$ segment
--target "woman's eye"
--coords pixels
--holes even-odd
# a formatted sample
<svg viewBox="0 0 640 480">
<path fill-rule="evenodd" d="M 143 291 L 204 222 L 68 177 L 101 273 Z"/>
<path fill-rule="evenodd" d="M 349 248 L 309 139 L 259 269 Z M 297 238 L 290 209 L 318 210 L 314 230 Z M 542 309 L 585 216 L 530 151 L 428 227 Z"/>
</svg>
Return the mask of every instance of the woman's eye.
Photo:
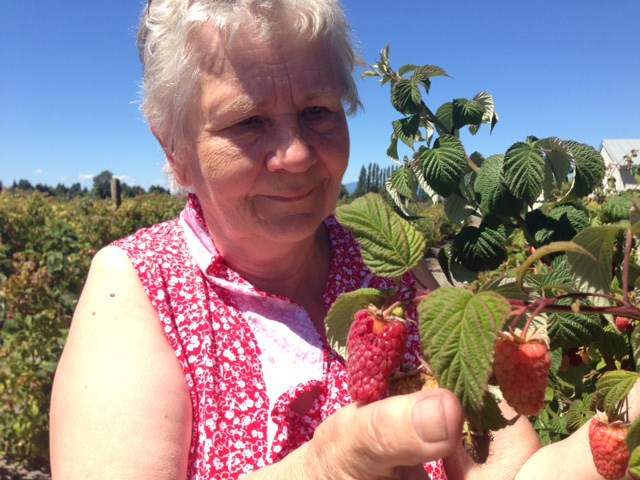
<svg viewBox="0 0 640 480">
<path fill-rule="evenodd" d="M 249 126 L 257 126 L 261 124 L 262 122 L 260 118 L 256 116 L 252 116 L 252 117 L 247 118 L 237 123 L 238 126 L 248 127 Z"/>
<path fill-rule="evenodd" d="M 328 112 L 328 109 L 324 107 L 317 106 L 314 106 L 306 108 L 304 112 L 311 115 L 316 115 Z"/>
</svg>

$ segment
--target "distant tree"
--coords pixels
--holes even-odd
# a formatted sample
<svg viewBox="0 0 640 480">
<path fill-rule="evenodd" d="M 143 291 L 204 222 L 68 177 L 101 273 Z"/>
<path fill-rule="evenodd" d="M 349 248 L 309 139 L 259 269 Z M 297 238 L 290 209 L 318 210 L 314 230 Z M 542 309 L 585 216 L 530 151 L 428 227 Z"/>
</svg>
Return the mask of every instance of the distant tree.
<svg viewBox="0 0 640 480">
<path fill-rule="evenodd" d="M 130 186 L 126 183 L 122 183 L 121 185 L 122 191 L 122 196 L 125 198 L 132 198 L 138 195 L 144 195 L 145 191 L 143 187 L 137 186 Z"/>
<path fill-rule="evenodd" d="M 356 198 L 363 195 L 367 192 L 367 171 L 364 165 L 361 168 L 359 176 L 355 190 L 354 189 L 353 197 Z"/>
<path fill-rule="evenodd" d="M 341 184 L 338 197 L 340 201 L 341 200 L 345 200 L 349 198 L 349 193 L 345 185 L 343 184 Z"/>
<path fill-rule="evenodd" d="M 93 178 L 93 187 L 91 193 L 95 196 L 100 199 L 105 199 L 111 197 L 111 179 L 113 178 L 113 174 L 109 171 L 105 170 Z"/>
<path fill-rule="evenodd" d="M 148 192 L 149 193 L 155 193 L 168 194 L 170 193 L 169 190 L 161 186 L 157 185 L 153 185 L 149 187 Z"/>
<path fill-rule="evenodd" d="M 33 190 L 33 186 L 28 180 L 24 179 L 20 179 L 16 184 L 15 180 L 11 188 L 16 189 L 28 191 L 29 190 Z"/>
<path fill-rule="evenodd" d="M 69 199 L 82 195 L 87 195 L 88 191 L 86 187 L 82 188 L 81 184 L 77 182 L 70 186 L 67 192 L 67 196 Z"/>
<path fill-rule="evenodd" d="M 54 191 L 50 186 L 42 184 L 36 184 L 35 186 L 35 190 L 54 196 L 55 195 Z"/>
</svg>

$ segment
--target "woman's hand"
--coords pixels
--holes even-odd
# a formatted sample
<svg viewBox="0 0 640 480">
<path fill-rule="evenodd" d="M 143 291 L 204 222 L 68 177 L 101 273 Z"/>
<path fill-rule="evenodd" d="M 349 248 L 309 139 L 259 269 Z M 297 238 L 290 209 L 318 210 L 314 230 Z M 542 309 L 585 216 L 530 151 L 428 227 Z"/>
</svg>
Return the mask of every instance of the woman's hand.
<svg viewBox="0 0 640 480">
<path fill-rule="evenodd" d="M 247 479 L 285 479 L 294 478 L 310 480 L 338 479 L 345 480 L 370 480 L 391 478 L 406 480 L 420 480 L 428 478 L 422 464 L 448 456 L 460 446 L 463 416 L 459 400 L 448 390 L 437 389 L 389 398 L 366 405 L 351 404 L 338 411 L 316 429 L 313 439 L 277 464 L 250 475 Z"/>
</svg>

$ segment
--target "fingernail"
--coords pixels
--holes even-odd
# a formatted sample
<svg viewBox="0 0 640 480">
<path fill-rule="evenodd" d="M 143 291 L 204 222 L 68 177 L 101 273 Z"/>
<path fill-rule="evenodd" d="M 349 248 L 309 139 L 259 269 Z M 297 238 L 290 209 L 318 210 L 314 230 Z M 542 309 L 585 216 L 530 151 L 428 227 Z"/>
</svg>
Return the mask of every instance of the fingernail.
<svg viewBox="0 0 640 480">
<path fill-rule="evenodd" d="M 446 420 L 441 402 L 439 397 L 428 397 L 417 402 L 412 413 L 412 421 L 414 429 L 421 439 L 426 442 L 437 442 L 444 441 L 448 439 Z"/>
</svg>

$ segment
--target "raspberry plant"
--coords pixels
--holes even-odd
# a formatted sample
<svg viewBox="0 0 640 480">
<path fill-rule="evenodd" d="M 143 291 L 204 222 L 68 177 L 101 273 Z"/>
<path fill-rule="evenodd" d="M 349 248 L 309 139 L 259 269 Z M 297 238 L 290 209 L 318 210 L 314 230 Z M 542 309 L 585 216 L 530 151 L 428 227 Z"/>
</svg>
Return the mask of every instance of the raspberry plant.
<svg viewBox="0 0 640 480">
<path fill-rule="evenodd" d="M 465 128 L 474 136 L 484 124 L 492 130 L 499 121 L 491 94 L 482 91 L 470 99 L 457 98 L 434 109 L 426 102 L 434 78 L 449 76 L 441 67 L 406 65 L 396 71 L 390 66 L 388 46 L 365 76 L 376 77 L 391 88 L 391 103 L 402 117 L 392 122 L 391 144 L 386 154 L 398 166 L 387 182 L 387 195 L 369 194 L 337 209 L 337 217 L 359 240 L 365 262 L 374 274 L 397 279 L 414 273 L 417 287 L 417 321 L 427 364 L 439 385 L 456 393 L 466 411 L 467 429 L 481 436 L 504 427 L 511 419 L 504 418 L 497 406 L 502 397 L 493 377 L 497 342 L 506 336 L 537 337 L 551 352 L 525 352 L 545 371 L 518 371 L 516 384 L 535 379 L 545 390 L 543 398 L 535 392 L 536 408 L 543 411 L 530 417 L 544 444 L 563 439 L 601 411 L 613 422 L 628 423 L 627 397 L 637 380 L 640 357 L 640 330 L 633 328 L 640 317 L 636 299 L 640 278 L 636 244 L 640 231 L 640 203 L 631 195 L 603 191 L 604 161 L 594 148 L 571 140 L 529 137 L 512 145 L 505 153 L 486 157 L 478 152 L 466 153 L 460 134 Z M 440 250 L 438 260 L 452 285 L 430 290 L 419 282 L 426 248 L 424 237 L 412 226 L 425 194 L 435 201 L 443 201 L 448 218 L 459 225 L 458 233 Z M 394 303 L 394 292 L 365 289 L 339 297 L 326 319 L 329 339 L 345 354 L 346 336 L 355 312 L 371 303 L 381 308 Z M 640 422 L 632 422 L 625 437 L 630 454 L 629 470 L 640 476 Z M 616 327 L 616 317 L 628 319 L 623 330 Z M 409 155 L 399 156 L 400 148 L 408 149 Z"/>
</svg>

